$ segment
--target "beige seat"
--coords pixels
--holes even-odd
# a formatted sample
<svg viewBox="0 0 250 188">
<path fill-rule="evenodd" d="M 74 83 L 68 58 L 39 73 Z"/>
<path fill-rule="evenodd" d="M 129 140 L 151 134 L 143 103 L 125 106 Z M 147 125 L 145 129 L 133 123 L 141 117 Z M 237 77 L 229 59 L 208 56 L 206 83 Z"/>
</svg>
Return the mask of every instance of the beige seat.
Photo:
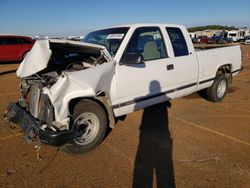
<svg viewBox="0 0 250 188">
<path fill-rule="evenodd" d="M 160 53 L 157 49 L 157 46 L 155 41 L 150 41 L 146 43 L 144 47 L 143 53 L 142 54 L 144 58 L 144 60 L 159 59 L 160 57 Z"/>
</svg>

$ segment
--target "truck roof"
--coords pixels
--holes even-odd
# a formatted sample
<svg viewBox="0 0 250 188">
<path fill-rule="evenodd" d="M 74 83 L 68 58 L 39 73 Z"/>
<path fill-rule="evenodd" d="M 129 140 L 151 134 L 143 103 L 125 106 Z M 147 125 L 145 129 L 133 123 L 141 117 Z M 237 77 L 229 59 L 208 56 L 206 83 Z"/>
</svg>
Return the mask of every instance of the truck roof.
<svg viewBox="0 0 250 188">
<path fill-rule="evenodd" d="M 106 27 L 102 29 L 106 29 L 111 28 L 126 27 L 131 27 L 129 28 L 134 27 L 134 28 L 141 27 L 148 27 L 152 26 L 165 27 L 184 27 L 186 26 L 176 24 L 172 24 L 156 23 L 136 23 L 134 24 L 129 24 L 121 25 Z"/>
</svg>

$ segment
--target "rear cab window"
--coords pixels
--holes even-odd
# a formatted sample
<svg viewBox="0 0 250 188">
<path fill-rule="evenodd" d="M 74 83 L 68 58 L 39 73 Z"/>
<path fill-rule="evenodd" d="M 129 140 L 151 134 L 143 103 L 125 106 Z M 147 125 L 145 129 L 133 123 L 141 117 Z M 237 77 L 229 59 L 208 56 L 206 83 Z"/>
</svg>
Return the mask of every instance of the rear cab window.
<svg viewBox="0 0 250 188">
<path fill-rule="evenodd" d="M 189 55 L 188 48 L 186 42 L 186 41 L 182 32 L 180 28 L 171 27 L 167 27 L 166 30 L 170 38 L 170 40 L 172 44 L 173 49 L 175 57 L 184 56 Z"/>
</svg>

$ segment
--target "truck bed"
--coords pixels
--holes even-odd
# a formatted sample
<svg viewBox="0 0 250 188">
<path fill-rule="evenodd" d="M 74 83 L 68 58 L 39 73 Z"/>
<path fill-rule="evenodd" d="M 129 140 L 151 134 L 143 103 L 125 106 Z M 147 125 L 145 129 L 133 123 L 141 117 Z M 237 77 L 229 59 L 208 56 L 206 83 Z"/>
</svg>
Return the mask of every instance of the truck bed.
<svg viewBox="0 0 250 188">
<path fill-rule="evenodd" d="M 233 75 L 237 74 L 241 69 L 241 51 L 240 46 L 228 46 L 230 47 L 213 48 L 215 49 L 200 50 L 200 49 L 196 51 L 196 54 L 199 61 L 199 81 L 209 80 L 210 79 L 212 80 L 216 74 L 216 72 L 220 66 L 221 65 L 230 65 Z M 212 83 L 208 83 L 208 85 L 210 84 Z"/>
</svg>

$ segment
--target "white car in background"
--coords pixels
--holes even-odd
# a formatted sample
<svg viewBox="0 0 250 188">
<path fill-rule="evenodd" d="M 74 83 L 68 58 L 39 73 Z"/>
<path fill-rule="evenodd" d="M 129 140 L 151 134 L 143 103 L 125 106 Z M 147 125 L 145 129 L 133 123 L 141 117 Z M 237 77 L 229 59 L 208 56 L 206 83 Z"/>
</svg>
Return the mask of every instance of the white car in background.
<svg viewBox="0 0 250 188">
<path fill-rule="evenodd" d="M 250 44 L 250 36 L 245 39 L 245 44 Z"/>
</svg>

